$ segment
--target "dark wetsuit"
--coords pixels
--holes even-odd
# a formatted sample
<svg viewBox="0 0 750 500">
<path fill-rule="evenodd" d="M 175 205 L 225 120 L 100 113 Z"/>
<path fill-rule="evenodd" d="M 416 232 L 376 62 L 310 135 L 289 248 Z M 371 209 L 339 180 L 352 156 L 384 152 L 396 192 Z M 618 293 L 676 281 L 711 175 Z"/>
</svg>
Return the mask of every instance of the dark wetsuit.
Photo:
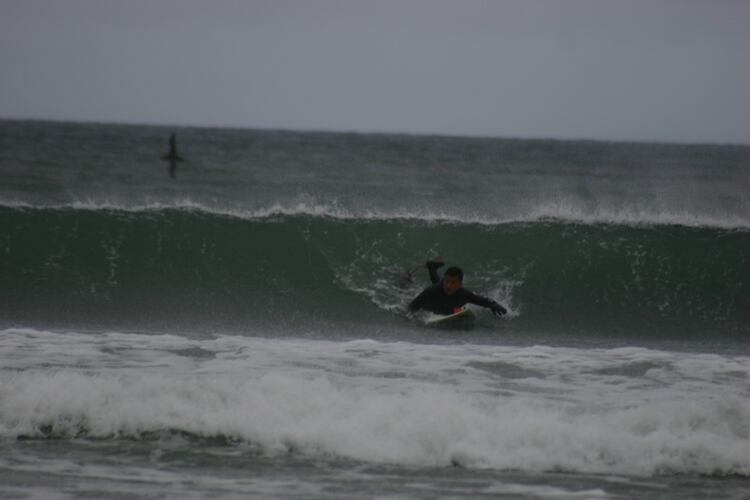
<svg viewBox="0 0 750 500">
<path fill-rule="evenodd" d="M 498 305 L 495 301 L 481 296 L 462 288 L 458 289 L 453 295 L 446 294 L 444 290 L 440 279 L 437 274 L 437 269 L 438 265 L 432 263 L 428 263 L 428 268 L 433 285 L 422 291 L 408 306 L 411 312 L 422 309 L 438 314 L 445 315 L 453 314 L 458 309 L 469 303 L 491 308 Z"/>
<path fill-rule="evenodd" d="M 492 307 L 496 302 L 492 300 L 478 295 L 463 288 L 461 288 L 452 295 L 447 295 L 443 289 L 442 283 L 438 283 L 427 288 L 418 295 L 409 305 L 409 310 L 414 311 L 422 309 L 438 314 L 446 315 L 453 314 L 457 308 L 461 308 L 468 303 L 479 305 L 485 307 Z"/>
</svg>

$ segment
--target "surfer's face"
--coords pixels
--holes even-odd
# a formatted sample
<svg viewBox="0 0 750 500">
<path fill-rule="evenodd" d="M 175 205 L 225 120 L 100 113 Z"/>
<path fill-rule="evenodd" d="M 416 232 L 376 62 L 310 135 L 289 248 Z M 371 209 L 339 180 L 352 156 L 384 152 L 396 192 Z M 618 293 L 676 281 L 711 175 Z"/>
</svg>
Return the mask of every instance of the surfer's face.
<svg viewBox="0 0 750 500">
<path fill-rule="evenodd" d="M 444 276 L 442 282 L 444 292 L 448 295 L 452 295 L 458 290 L 462 287 L 462 280 L 457 276 Z"/>
</svg>

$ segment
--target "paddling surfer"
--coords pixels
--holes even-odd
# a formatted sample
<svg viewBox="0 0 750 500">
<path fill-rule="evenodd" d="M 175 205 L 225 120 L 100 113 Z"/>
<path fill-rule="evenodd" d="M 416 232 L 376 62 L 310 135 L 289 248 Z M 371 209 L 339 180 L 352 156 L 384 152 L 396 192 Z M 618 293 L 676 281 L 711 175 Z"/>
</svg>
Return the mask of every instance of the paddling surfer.
<svg viewBox="0 0 750 500">
<path fill-rule="evenodd" d="M 429 261 L 425 263 L 429 272 L 432 285 L 423 290 L 417 297 L 412 300 L 408 307 L 413 312 L 422 309 L 438 314 L 447 315 L 455 313 L 468 303 L 488 308 L 497 316 L 501 316 L 507 313 L 506 309 L 494 300 L 481 296 L 463 288 L 463 271 L 457 267 L 451 267 L 446 270 L 441 280 L 436 271 L 445 264 L 437 261 Z"/>
</svg>

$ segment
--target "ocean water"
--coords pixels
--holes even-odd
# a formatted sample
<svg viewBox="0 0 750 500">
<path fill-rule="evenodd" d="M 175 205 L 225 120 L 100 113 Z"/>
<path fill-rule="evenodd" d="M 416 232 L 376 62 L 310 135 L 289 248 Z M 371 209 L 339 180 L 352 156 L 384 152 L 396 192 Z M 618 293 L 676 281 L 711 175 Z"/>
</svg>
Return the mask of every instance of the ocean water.
<svg viewBox="0 0 750 500">
<path fill-rule="evenodd" d="M 463 138 L 0 121 L 0 497 L 7 498 L 748 498 L 750 472 L 750 147 Z M 405 304 L 430 282 L 420 263 L 437 256 L 464 268 L 466 287 L 504 303 L 510 314 L 499 319 L 480 309 L 472 330 L 429 329 L 406 313 Z M 173 180 L 162 157 L 173 130 L 182 157 Z"/>
</svg>

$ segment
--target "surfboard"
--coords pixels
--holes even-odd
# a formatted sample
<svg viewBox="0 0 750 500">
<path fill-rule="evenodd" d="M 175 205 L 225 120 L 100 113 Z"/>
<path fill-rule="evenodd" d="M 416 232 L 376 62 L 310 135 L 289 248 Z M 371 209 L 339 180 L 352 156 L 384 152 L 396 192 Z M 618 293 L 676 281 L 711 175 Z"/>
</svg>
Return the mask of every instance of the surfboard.
<svg viewBox="0 0 750 500">
<path fill-rule="evenodd" d="M 428 313 L 424 319 L 424 325 L 432 327 L 459 328 L 467 328 L 473 326 L 476 316 L 472 310 L 467 308 L 463 308 L 459 311 L 449 315 L 441 315 L 432 313 Z"/>
</svg>

